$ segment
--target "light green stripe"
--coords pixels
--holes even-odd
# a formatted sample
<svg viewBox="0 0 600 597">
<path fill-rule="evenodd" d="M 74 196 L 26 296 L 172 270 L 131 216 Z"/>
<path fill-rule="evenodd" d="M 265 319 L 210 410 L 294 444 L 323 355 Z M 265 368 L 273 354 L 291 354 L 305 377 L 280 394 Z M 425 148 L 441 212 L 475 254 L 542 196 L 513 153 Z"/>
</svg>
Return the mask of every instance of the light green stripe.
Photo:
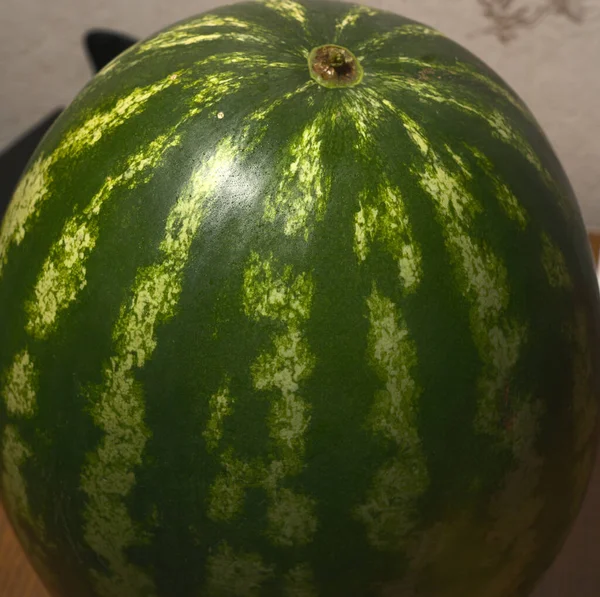
<svg viewBox="0 0 600 597">
<path fill-rule="evenodd" d="M 40 157 L 29 167 L 17 185 L 0 226 L 0 279 L 1 279 L 11 245 L 19 245 L 25 236 L 30 220 L 38 215 L 41 204 L 47 197 L 50 181 L 49 170 L 54 161 L 47 157 Z"/>
<path fill-rule="evenodd" d="M 186 88 L 199 89 L 192 98 L 189 110 L 186 117 L 191 118 L 195 117 L 202 112 L 212 108 L 224 100 L 229 96 L 237 92 L 242 88 L 252 84 L 263 74 L 259 71 L 253 71 L 242 74 L 231 71 L 223 71 L 203 76 L 185 86 Z M 219 118 L 228 118 L 232 115 L 221 111 Z"/>
<path fill-rule="evenodd" d="M 467 165 L 461 156 L 455 151 L 448 144 L 444 144 L 444 148 L 449 156 L 451 157 L 459 168 L 461 173 L 465 180 L 472 180 L 473 176 L 472 172 L 468 169 Z"/>
<path fill-rule="evenodd" d="M 541 236 L 542 253 L 541 258 L 543 267 L 547 277 L 548 283 L 554 288 L 572 289 L 572 282 L 563 253 L 560 249 L 550 238 L 547 233 L 543 232 Z"/>
<path fill-rule="evenodd" d="M 97 221 L 103 205 L 118 185 L 133 188 L 138 184 L 149 181 L 147 170 L 155 168 L 166 149 L 178 143 L 177 135 L 165 135 L 160 137 L 143 150 L 129 159 L 120 175 L 107 178 L 104 185 L 82 212 L 68 221 L 59 240 L 54 246 L 39 275 L 35 290 L 35 299 L 29 302 L 27 331 L 39 339 L 46 338 L 56 327 L 58 314 L 66 309 L 85 285 L 85 263 L 97 237 Z M 9 412 L 28 415 L 34 414 L 36 373 L 28 353 L 25 349 L 16 357 L 5 388 L 6 399 Z M 144 429 L 135 429 L 135 425 L 129 431 L 121 433 L 110 447 L 113 451 L 100 451 L 100 460 L 105 462 L 116 454 L 133 452 L 133 464 L 137 463 L 135 452 L 141 453 L 145 440 Z M 110 545 L 115 537 L 127 538 L 135 535 L 135 531 L 128 522 L 127 513 L 124 507 L 101 499 L 97 505 L 100 516 L 107 513 L 109 521 L 113 517 L 112 536 L 104 537 Z M 127 486 L 126 471 L 117 470 L 117 477 L 107 474 L 104 486 L 110 493 L 112 481 L 123 481 L 120 487 Z M 136 579 L 142 588 L 147 586 L 146 579 L 133 568 L 122 569 L 123 578 Z M 100 577 L 98 582 L 105 594 L 111 594 L 111 583 Z M 122 363 L 114 362 L 117 367 L 121 365 L 120 373 L 124 380 L 126 369 Z M 127 460 L 126 456 L 121 464 L 125 467 Z M 126 419 L 124 425 L 132 422 Z M 132 384 L 131 390 L 136 391 Z"/>
<path fill-rule="evenodd" d="M 473 215 L 481 209 L 457 178 L 443 166 L 437 158 L 432 164 L 427 164 L 421 178 L 421 185 L 434 200 L 440 223 L 443 227 L 447 245 L 456 269 L 455 275 L 462 288 L 461 292 L 471 304 L 471 323 L 474 339 L 481 357 L 491 370 L 483 382 L 485 397 L 479 403 L 480 412 L 478 417 L 480 425 L 491 431 L 498 421 L 496 409 L 497 396 L 507 382 L 510 371 L 516 362 L 519 349 L 525 339 L 525 328 L 510 320 L 505 313 L 509 300 L 509 292 L 506 268 L 489 248 L 471 238 L 469 231 Z"/>
<path fill-rule="evenodd" d="M 489 514 L 494 521 L 487 535 L 488 562 L 499 570 L 486 587 L 485 594 L 491 597 L 501 597 L 517 594 L 521 584 L 525 579 L 525 573 L 541 547 L 537 536 L 536 521 L 544 506 L 544 498 L 539 495 L 538 488 L 541 478 L 544 461 L 536 452 L 535 445 L 539 435 L 539 426 L 543 411 L 542 402 L 525 396 L 513 422 L 511 443 L 517 466 L 505 478 L 502 490 L 492 500 L 489 507 Z"/>
<path fill-rule="evenodd" d="M 398 309 L 389 299 L 380 294 L 375 285 L 367 302 L 370 322 L 369 341 L 369 358 L 385 388 L 376 393 L 369 420 L 369 426 L 373 432 L 384 437 L 398 447 L 398 456 L 388 461 L 376 472 L 365 502 L 355 510 L 355 516 L 365 525 L 369 542 L 378 549 L 394 550 L 403 545 L 417 520 L 414 503 L 428 487 L 429 477 L 416 426 L 416 404 L 420 391 L 412 377 L 412 370 L 416 362 L 416 349 Z M 400 276 L 405 293 L 414 290 L 421 279 L 420 251 L 413 238 L 400 191 L 389 183 L 385 178 L 378 189 L 364 191 L 360 198 L 360 209 L 355 218 L 355 236 L 354 249 L 360 261 L 365 261 L 372 242 L 381 242 L 397 261 Z M 380 114 L 388 108 L 389 102 L 373 94 L 359 98 L 358 105 L 365 109 L 351 110 L 361 140 L 360 147 L 367 157 L 373 149 L 371 131 Z M 413 139 L 426 149 L 428 141 L 414 126 Z"/>
<path fill-rule="evenodd" d="M 209 451 L 214 451 L 217 447 L 223 435 L 224 419 L 228 416 L 232 414 L 234 400 L 230 393 L 229 385 L 231 381 L 227 377 L 219 391 L 212 395 L 209 402 L 210 415 L 205 429 L 203 433 Z"/>
<path fill-rule="evenodd" d="M 355 218 L 354 251 L 360 261 L 365 261 L 371 249 L 372 244 L 378 242 L 382 243 L 397 263 L 401 282 L 405 291 L 410 292 L 415 290 L 422 276 L 421 251 L 413 236 L 402 196 L 400 190 L 389 184 L 384 178 L 384 182 L 379 188 L 362 192 L 360 198 L 360 210 L 356 213 Z"/>
<path fill-rule="evenodd" d="M 130 68 L 140 62 L 149 51 L 154 50 L 166 49 L 180 45 L 189 45 L 189 38 L 196 38 L 195 43 L 216 39 L 213 33 L 200 34 L 197 29 L 204 27 L 230 27 L 243 31 L 255 26 L 234 17 L 221 16 L 206 14 L 193 21 L 177 25 L 147 41 L 136 44 L 119 55 L 118 59 L 113 60 L 98 73 L 97 78 L 103 77 L 108 74 L 112 75 L 118 71 Z M 229 36 L 235 35 L 229 32 Z M 123 60 L 126 56 L 127 61 Z"/>
<path fill-rule="evenodd" d="M 106 203 L 112 198 L 114 191 L 120 187 L 134 189 L 151 179 L 166 150 L 178 144 L 180 139 L 178 135 L 162 135 L 128 160 L 120 174 L 107 177 L 103 185 L 83 211 L 70 218 L 65 225 L 59 239 L 53 244 L 38 276 L 34 291 L 34 296 L 25 304 L 28 317 L 26 328 L 27 332 L 37 339 L 44 339 L 58 328 L 58 318 L 78 297 L 87 284 L 86 275 L 86 265 L 99 236 L 99 216 Z"/>
<path fill-rule="evenodd" d="M 59 158 L 68 157 L 74 157 L 89 147 L 94 145 L 105 135 L 129 121 L 132 116 L 145 109 L 149 101 L 156 95 L 174 85 L 179 83 L 183 70 L 171 74 L 153 84 L 136 88 L 124 97 L 118 99 L 110 109 L 97 111 L 89 116 L 82 125 L 65 134 L 60 144 L 49 157 L 56 162 Z"/>
<path fill-rule="evenodd" d="M 283 592 L 284 597 L 317 597 L 319 595 L 315 586 L 313 574 L 309 564 L 305 563 L 301 563 L 293 567 L 285 576 Z"/>
<path fill-rule="evenodd" d="M 388 100 L 384 100 L 385 106 L 402 119 L 402 121 L 407 134 L 423 155 L 427 155 L 430 150 L 431 144 L 421 127 L 411 118 L 405 113 L 400 110 Z"/>
<path fill-rule="evenodd" d="M 307 24 L 306 8 L 301 4 L 292 0 L 263 0 L 264 5 L 278 13 L 281 16 L 288 20 L 294 21 L 300 24 L 305 28 Z"/>
<path fill-rule="evenodd" d="M 353 147 L 366 158 L 372 156 L 375 150 L 373 133 L 385 112 L 385 101 L 376 90 L 365 86 L 360 86 L 347 91 L 348 92 L 343 99 L 342 105 L 344 112 L 341 113 L 346 116 L 354 124 L 358 135 L 358 139 Z"/>
<path fill-rule="evenodd" d="M 86 264 L 98 239 L 100 213 L 105 205 L 119 188 L 135 189 L 151 180 L 166 151 L 180 143 L 181 137 L 177 133 L 191 118 L 222 100 L 224 96 L 239 90 L 243 79 L 232 73 L 225 72 L 209 76 L 196 83 L 202 90 L 192 99 L 199 107 L 189 111 L 168 133 L 158 137 L 128 159 L 120 173 L 107 176 L 103 185 L 83 211 L 70 218 L 65 225 L 59 239 L 53 244 L 38 276 L 33 296 L 26 305 L 28 317 L 26 329 L 35 338 L 42 339 L 58 328 L 58 316 L 72 304 L 86 285 Z"/>
<path fill-rule="evenodd" d="M 332 178 L 326 174 L 322 164 L 322 144 L 326 129 L 326 117 L 324 113 L 319 113 L 289 145 L 285 156 L 279 170 L 281 174 L 279 185 L 274 195 L 268 196 L 265 202 L 265 218 L 272 223 L 279 214 L 284 214 L 284 232 L 288 235 L 302 234 L 307 241 L 312 222 L 323 219 Z"/>
<path fill-rule="evenodd" d="M 100 141 L 102 137 L 109 134 L 126 122 L 135 114 L 145 110 L 150 99 L 177 82 L 179 78 L 179 73 L 175 73 L 154 84 L 133 89 L 129 94 L 120 98 L 108 109 L 99 110 L 89 115 L 83 123 L 65 134 L 57 148 L 49 155 L 42 155 L 30 166 L 18 185 L 4 217 L 0 231 L 0 280 L 7 261 L 9 248 L 13 245 L 20 245 L 31 225 L 31 220 L 38 217 L 43 203 L 51 195 L 50 188 L 52 181 L 52 167 L 63 158 L 73 158 Z"/>
<path fill-rule="evenodd" d="M 494 135 L 510 145 L 518 151 L 539 171 L 547 185 L 551 187 L 554 183 L 551 174 L 545 169 L 536 153 L 526 139 L 515 129 L 511 126 L 502 113 L 497 110 L 493 110 L 489 114 L 487 118 L 493 130 Z M 482 112 L 480 115 L 485 118 Z"/>
<path fill-rule="evenodd" d="M 49 539 L 43 519 L 32 512 L 29 501 L 27 483 L 23 475 L 22 470 L 28 460 L 34 457 L 33 451 L 21 437 L 15 424 L 8 424 L 3 428 L 0 457 L 2 462 L 2 472 L 0 483 L 2 489 L 4 505 L 15 524 L 14 528 L 20 542 L 37 571 L 43 574 L 45 579 L 56 586 L 55 572 L 48 563 L 48 556 L 56 550 L 56 544 Z"/>
<path fill-rule="evenodd" d="M 432 62 L 428 62 L 407 56 L 398 56 L 394 57 L 378 58 L 373 61 L 374 65 L 396 64 L 401 65 L 405 64 L 418 67 L 424 69 L 417 75 L 425 80 L 430 73 L 440 73 L 468 77 L 476 80 L 484 84 L 490 90 L 508 101 L 529 119 L 533 118 L 526 106 L 515 94 L 501 84 L 467 64 L 457 61 L 452 64 L 441 64 Z"/>
<path fill-rule="evenodd" d="M 166 38 L 155 38 L 138 47 L 138 54 L 149 53 L 153 53 L 160 50 L 178 48 L 182 46 L 190 46 L 218 40 L 223 41 L 246 42 L 258 43 L 265 45 L 269 43 L 268 39 L 259 35 L 247 33 L 229 33 L 225 32 L 201 33 L 182 32 L 176 35 L 174 32 L 169 32 L 173 34 Z"/>
<path fill-rule="evenodd" d="M 97 72 L 95 76 L 88 85 L 88 89 L 94 89 L 96 85 L 102 81 L 107 75 L 111 76 L 122 69 L 123 64 L 127 62 L 129 67 L 130 66 L 138 61 L 131 61 L 130 57 L 136 53 L 141 42 L 137 42 L 123 51 L 114 58 L 99 71 Z"/>
<path fill-rule="evenodd" d="M 510 298 L 507 268 L 485 243 L 476 240 L 471 234 L 475 215 L 483 209 L 464 185 L 464 173 L 457 174 L 448 169 L 430 146 L 423 150 L 421 140 L 427 137 L 418 124 L 406 117 L 407 133 L 428 158 L 422 171 L 416 172 L 421 186 L 432 199 L 436 210 L 436 216 L 444 232 L 445 243 L 454 265 L 454 274 L 462 295 L 470 304 L 470 323 L 474 341 L 485 367 L 480 383 L 480 393 L 476 423 L 478 430 L 496 437 L 501 442 L 509 441 L 510 435 L 503 426 L 500 398 L 508 385 L 521 348 L 526 338 L 526 326 L 509 317 L 506 313 Z"/>
<path fill-rule="evenodd" d="M 494 108 L 487 109 L 480 105 L 474 100 L 469 101 L 457 99 L 455 91 L 452 87 L 439 84 L 434 84 L 407 77 L 388 74 L 384 75 L 376 75 L 383 85 L 393 90 L 417 94 L 420 100 L 429 101 L 451 105 L 466 113 L 474 115 L 484 120 L 491 129 L 493 135 L 515 149 L 535 167 L 549 187 L 554 188 L 554 183 L 550 174 L 544 167 L 532 147 L 518 131 L 514 129 L 500 111 Z M 394 111 L 398 109 L 393 104 L 389 103 L 389 107 Z"/>
<path fill-rule="evenodd" d="M 406 24 L 395 28 L 387 32 L 377 34 L 361 43 L 356 46 L 356 51 L 365 52 L 374 52 L 384 47 L 387 42 L 396 38 L 400 38 L 406 36 L 443 36 L 440 32 L 432 28 L 418 24 Z"/>
<path fill-rule="evenodd" d="M 405 290 L 410 291 L 415 289 L 421 279 L 421 252 L 414 238 L 400 189 L 391 185 L 384 175 L 379 188 L 364 190 L 359 197 L 360 209 L 355 215 L 354 250 L 359 260 L 364 261 L 367 257 L 374 242 L 382 242 L 398 264 L 399 276 Z M 376 151 L 375 139 L 372 134 L 382 114 L 391 108 L 398 112 L 388 100 L 382 98 L 373 90 L 366 88 L 354 93 L 351 99 L 345 103 L 346 114 L 354 122 L 359 139 L 354 148 L 361 153 L 367 161 Z M 422 146 L 427 146 L 427 142 L 423 137 Z M 403 121 L 409 122 L 406 116 Z"/>
<path fill-rule="evenodd" d="M 312 541 L 317 528 L 317 519 L 315 511 L 316 501 L 305 494 L 296 492 L 284 487 L 279 487 L 279 482 L 289 467 L 288 463 L 280 461 L 276 463 L 277 467 L 271 465 L 270 478 L 265 485 L 271 495 L 267 513 L 268 528 L 267 536 L 276 546 L 290 547 L 306 545 Z"/>
<path fill-rule="evenodd" d="M 7 422 L 2 432 L 2 492 L 8 511 L 21 522 L 25 522 L 33 532 L 38 542 L 37 546 L 30 545 L 27 535 L 19 532 L 20 539 L 26 543 L 33 557 L 38 558 L 41 543 L 46 547 L 52 547 L 46 537 L 45 526 L 41 518 L 33 515 L 30 508 L 26 482 L 21 469 L 33 455 L 32 450 L 21 437 L 16 425 Z M 8 415 L 11 419 L 17 417 L 30 418 L 36 414 L 37 406 L 38 373 L 33 360 L 26 348 L 15 355 L 11 366 L 3 374 L 1 393 Z"/>
<path fill-rule="evenodd" d="M 236 551 L 224 540 L 219 546 L 216 552 L 208 558 L 208 581 L 206 593 L 209 597 L 260 597 L 263 584 L 273 576 L 273 568 L 264 564 L 263 560 L 258 553 L 240 551 Z"/>
<path fill-rule="evenodd" d="M 285 266 L 280 276 L 274 272 L 276 266 L 273 262 L 273 257 L 262 261 L 257 252 L 252 252 L 248 265 L 244 274 L 243 300 L 246 314 L 253 319 L 267 318 L 276 321 L 282 321 L 290 325 L 297 325 L 309 319 L 313 290 L 313 284 L 309 274 L 303 273 L 294 278 L 291 266 Z"/>
<path fill-rule="evenodd" d="M 27 523 L 40 539 L 45 535 L 43 522 L 32 514 L 28 500 L 26 483 L 21 471 L 22 467 L 32 455 L 32 451 L 22 439 L 15 426 L 8 423 L 3 430 L 2 455 L 3 466 L 2 477 L 3 498 L 6 502 L 7 510 L 13 515 L 17 516 L 19 520 Z"/>
<path fill-rule="evenodd" d="M 253 150 L 261 142 L 268 130 L 269 126 L 267 119 L 273 111 L 280 107 L 285 103 L 301 95 L 318 84 L 314 80 L 310 79 L 293 90 L 286 93 L 274 100 L 268 100 L 250 114 L 244 121 L 243 136 L 248 139 L 249 145 L 249 150 Z"/>
<path fill-rule="evenodd" d="M 215 521 L 232 521 L 242 513 L 247 489 L 259 485 L 261 480 L 261 465 L 256 462 L 246 462 L 236 457 L 232 448 L 228 446 L 220 456 L 221 470 L 211 485 L 209 493 L 208 506 L 208 517 Z"/>
<path fill-rule="evenodd" d="M 215 66 L 219 68 L 242 65 L 247 69 L 243 72 L 243 76 L 253 75 L 256 77 L 262 74 L 255 71 L 263 69 L 295 69 L 304 68 L 303 64 L 281 61 L 270 61 L 265 55 L 251 52 L 230 52 L 228 53 L 221 53 L 213 55 L 195 63 L 195 67 L 201 68 L 207 66 Z"/>
<path fill-rule="evenodd" d="M 478 161 L 480 165 L 492 182 L 496 192 L 496 197 L 507 216 L 516 221 L 521 229 L 525 229 L 528 221 L 528 216 L 526 210 L 508 187 L 494 171 L 494 166 L 491 161 L 480 151 L 474 147 L 465 144 L 468 149 Z"/>
<path fill-rule="evenodd" d="M 244 504 L 245 494 L 248 488 L 264 485 L 265 479 L 271 474 L 269 465 L 259 461 L 248 462 L 238 459 L 231 448 L 225 448 L 219 458 L 221 465 L 221 471 L 211 485 L 210 494 L 208 505 L 209 516 L 215 520 L 232 521 L 242 512 Z M 238 145 L 245 147 L 244 151 L 252 151 L 261 141 L 266 131 L 263 121 L 269 113 L 290 99 L 304 92 L 315 83 L 308 82 L 303 84 L 294 90 L 271 102 L 267 102 L 248 116 L 243 127 Z M 261 307 L 257 304 L 253 308 L 256 313 L 260 313 L 262 308 L 266 317 L 269 308 L 265 305 Z M 255 259 L 255 267 L 259 267 L 259 263 Z M 206 433 L 211 434 L 207 426 Z"/>
<path fill-rule="evenodd" d="M 302 470 L 305 447 L 305 436 L 310 420 L 310 406 L 298 393 L 301 382 L 311 374 L 315 361 L 301 328 L 302 324 L 309 319 L 314 288 L 311 277 L 306 272 L 295 277 L 290 266 L 284 267 L 282 273 L 277 276 L 272 258 L 261 260 L 257 253 L 253 253 L 245 271 L 243 293 L 244 308 L 247 315 L 255 320 L 268 319 L 284 324 L 285 328 L 273 335 L 270 347 L 259 355 L 252 366 L 253 385 L 259 390 L 273 390 L 280 395 L 273 399 L 269 416 L 270 436 L 277 448 L 275 458 L 264 470 L 264 484 L 270 498 L 267 517 L 269 524 L 267 534 L 276 545 L 300 545 L 310 542 L 316 529 L 315 504 L 312 499 L 280 486 L 286 476 L 298 474 Z"/>
<path fill-rule="evenodd" d="M 352 27 L 357 23 L 361 16 L 373 16 L 379 13 L 378 11 L 366 6 L 354 6 L 342 17 L 336 22 L 335 33 L 333 41 L 336 44 L 345 29 Z"/>
<path fill-rule="evenodd" d="M 314 359 L 301 328 L 309 317 L 314 289 L 311 277 L 306 272 L 295 276 L 290 266 L 279 268 L 271 257 L 264 259 L 253 252 L 245 268 L 243 290 L 243 304 L 246 315 L 256 322 L 269 321 L 279 324 L 267 348 L 259 355 L 251 366 L 254 387 L 260 391 L 270 391 L 271 406 L 268 421 L 271 459 L 264 460 L 245 461 L 236 457 L 231 447 L 225 448 L 220 457 L 221 471 L 211 485 L 207 515 L 216 521 L 232 522 L 242 514 L 247 490 L 252 487 L 263 487 L 268 497 L 266 534 L 275 545 L 287 547 L 305 545 L 311 541 L 317 528 L 314 499 L 285 487 L 285 479 L 299 473 L 304 467 L 305 437 L 310 420 L 309 405 L 299 394 L 301 384 L 312 372 Z M 286 574 L 285 594 L 310 597 L 312 593 L 312 573 L 308 564 L 288 570 Z M 220 589 L 224 594 L 251 594 L 240 592 L 239 570 L 233 575 L 221 574 Z M 213 578 L 216 564 L 209 564 L 209 574 Z M 218 411 L 215 399 L 212 413 Z"/>
<path fill-rule="evenodd" d="M 97 450 L 89 455 L 81 478 L 81 488 L 88 498 L 83 512 L 85 541 L 107 564 L 109 572 L 105 574 L 92 570 L 91 574 L 99 595 L 107 596 L 128 595 L 134 596 L 139 595 L 150 596 L 155 594 L 153 580 L 127 560 L 126 549 L 131 546 L 142 544 L 149 539 L 131 518 L 124 500 L 135 484 L 135 467 L 140 465 L 145 444 L 150 434 L 144 422 L 144 404 L 142 387 L 135 380 L 130 368 L 132 363 L 126 363 L 122 357 L 113 357 L 110 367 L 105 369 L 103 386 L 95 392 L 90 392 L 90 396 L 95 402 L 92 413 L 94 421 L 105 433 Z"/>
<path fill-rule="evenodd" d="M 96 220 L 87 222 L 80 216 L 76 216 L 67 221 L 58 241 L 54 243 L 38 277 L 34 291 L 34 297 L 25 304 L 28 317 L 26 328 L 30 335 L 38 339 L 43 339 L 57 329 L 57 319 L 60 313 L 68 308 L 69 304 L 75 301 L 79 293 L 86 285 L 86 262 L 97 240 L 98 232 Z"/>
<path fill-rule="evenodd" d="M 137 54 L 151 54 L 157 51 L 185 46 L 194 45 L 217 40 L 227 40 L 243 42 L 255 42 L 267 45 L 273 41 L 273 35 L 262 27 L 231 16 L 220 16 L 208 14 L 188 22 L 173 27 L 138 45 L 136 50 Z M 236 31 L 209 31 L 215 28 L 222 29 L 226 27 Z"/>
<path fill-rule="evenodd" d="M 164 238 L 160 245 L 161 257 L 158 262 L 139 271 L 129 298 L 122 304 L 120 316 L 113 330 L 115 353 L 105 368 L 101 385 L 89 391 L 94 421 L 105 433 L 96 452 L 90 453 L 81 480 L 82 490 L 88 495 L 84 513 L 84 536 L 90 547 L 107 561 L 109 574 L 94 573 L 99 594 L 109 596 L 121 594 L 147 596 L 155 593 L 152 580 L 128 561 L 127 547 L 144 542 L 145 537 L 132 520 L 124 502 L 135 483 L 135 467 L 141 464 L 143 451 L 150 433 L 144 422 L 145 412 L 143 389 L 135 378 L 135 369 L 143 367 L 156 348 L 156 327 L 174 316 L 181 292 L 183 271 L 188 260 L 192 242 L 206 212 L 207 202 L 226 181 L 232 171 L 236 153 L 229 139 L 224 139 L 213 153 L 193 174 L 167 218 Z"/>
<path fill-rule="evenodd" d="M 33 360 L 26 348 L 16 355 L 11 366 L 5 373 L 2 386 L 2 396 L 5 402 L 8 414 L 13 415 L 29 417 L 33 416 L 37 410 L 36 395 L 38 384 L 38 373 L 35 368 Z"/>
<path fill-rule="evenodd" d="M 176 32 L 189 31 L 200 28 L 218 28 L 229 27 L 246 30 L 249 29 L 254 28 L 256 25 L 236 17 L 225 15 L 218 15 L 207 13 L 176 26 L 169 29 L 169 32 Z"/>
<path fill-rule="evenodd" d="M 444 232 L 446 246 L 453 262 L 455 278 L 463 295 L 470 303 L 470 319 L 473 338 L 483 364 L 483 371 L 479 381 L 479 395 L 475 420 L 475 429 L 495 439 L 499 447 L 510 450 L 516 460 L 516 469 L 506 477 L 504 488 L 490 504 L 490 514 L 495 521 L 493 532 L 488 535 L 491 562 L 495 561 L 502 571 L 485 586 L 486 595 L 497 597 L 515 593 L 524 573 L 537 548 L 535 533 L 532 528 L 543 505 L 536 494 L 543 463 L 534 448 L 543 409 L 541 401 L 517 394 L 510 388 L 514 367 L 526 338 L 526 325 L 508 316 L 507 312 L 510 296 L 506 267 L 489 247 L 471 237 L 470 228 L 474 223 L 474 217 L 482 208 L 464 186 L 466 178 L 462 172 L 455 173 L 445 166 L 430 146 L 425 152 L 428 159 L 422 171 L 416 173 L 422 187 L 433 200 L 437 218 Z M 423 535 L 438 546 L 436 553 L 452 553 L 461 562 L 460 534 L 454 535 L 460 528 L 432 529 Z M 424 569 L 433 563 L 422 555 L 413 565 Z M 426 136 L 413 121 L 408 136 L 413 137 L 416 130 L 421 138 Z M 500 561 L 500 556 L 511 546 L 510 558 Z M 428 568 L 428 574 L 436 574 L 435 568 Z"/>
<path fill-rule="evenodd" d="M 368 358 L 384 387 L 376 393 L 367 424 L 372 432 L 383 437 L 398 447 L 398 455 L 385 463 L 376 473 L 365 502 L 355 510 L 355 516 L 365 525 L 369 543 L 378 549 L 394 550 L 402 546 L 408 535 L 418 521 L 415 502 L 427 488 L 429 481 L 426 463 L 418 434 L 416 417 L 418 399 L 421 391 L 412 375 L 417 362 L 416 348 L 410 336 L 399 310 L 392 301 L 380 293 L 374 283 L 372 293 L 367 300 L 369 315 Z"/>
<path fill-rule="evenodd" d="M 22 438 L 19 433 L 16 425 L 8 424 L 3 428 L 0 457 L 2 463 L 0 485 L 2 487 L 4 506 L 14 522 L 14 529 L 21 544 L 24 548 L 30 561 L 34 564 L 36 570 L 48 581 L 54 586 L 57 586 L 56 573 L 48 561 L 48 557 L 55 554 L 57 545 L 48 538 L 46 527 L 43 519 L 32 512 L 29 501 L 27 483 L 21 471 L 30 459 L 35 459 L 32 450 Z"/>
<path fill-rule="evenodd" d="M 268 30 L 256 24 L 243 21 L 234 17 L 209 15 L 204 15 L 199 19 L 181 24 L 159 34 L 150 40 L 139 43 L 126 51 L 128 55 L 127 61 L 121 59 L 123 54 L 100 71 L 99 76 L 103 76 L 130 69 L 144 60 L 153 56 L 155 51 L 175 49 L 188 47 L 208 42 L 220 40 L 257 43 L 263 46 L 268 45 L 272 47 L 276 41 L 275 36 Z M 247 66 L 246 75 L 253 69 L 268 67 L 273 68 L 288 68 L 294 66 L 290 63 L 284 62 L 276 62 L 268 63 L 263 55 L 253 52 L 226 52 L 212 55 L 194 63 L 194 69 L 213 64 L 228 66 L 234 64 L 242 64 Z M 230 27 L 238 31 L 210 31 L 210 27 Z"/>
<path fill-rule="evenodd" d="M 250 69 L 264 69 L 270 64 L 265 55 L 252 52 L 245 52 L 237 51 L 233 52 L 215 54 L 207 57 L 202 60 L 195 62 L 195 66 L 199 68 L 207 66 L 220 68 L 227 67 L 234 65 L 242 65 Z M 213 73 L 217 75 L 220 73 Z"/>
</svg>

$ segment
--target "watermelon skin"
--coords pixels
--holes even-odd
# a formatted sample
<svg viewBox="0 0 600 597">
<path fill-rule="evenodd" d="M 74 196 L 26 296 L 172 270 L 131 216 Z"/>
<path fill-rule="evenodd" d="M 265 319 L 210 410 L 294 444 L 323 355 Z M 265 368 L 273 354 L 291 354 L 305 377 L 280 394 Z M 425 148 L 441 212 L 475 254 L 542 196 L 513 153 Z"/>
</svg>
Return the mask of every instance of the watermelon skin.
<svg viewBox="0 0 600 597">
<path fill-rule="evenodd" d="M 53 595 L 106 597 L 189 596 L 247 596 L 518 597 L 528 595 L 560 548 L 579 509 L 593 465 L 597 433 L 599 317 L 598 288 L 582 220 L 569 182 L 535 119 L 511 89 L 472 54 L 434 30 L 393 14 L 345 3 L 271 0 L 219 8 L 169 28 L 130 49 L 101 72 L 80 94 L 44 138 L 25 172 L 0 229 L 0 432 L 2 500 L 32 562 Z M 353 51 L 365 72 L 354 87 L 327 89 L 310 76 L 307 58 L 313 47 L 334 43 Z"/>
</svg>

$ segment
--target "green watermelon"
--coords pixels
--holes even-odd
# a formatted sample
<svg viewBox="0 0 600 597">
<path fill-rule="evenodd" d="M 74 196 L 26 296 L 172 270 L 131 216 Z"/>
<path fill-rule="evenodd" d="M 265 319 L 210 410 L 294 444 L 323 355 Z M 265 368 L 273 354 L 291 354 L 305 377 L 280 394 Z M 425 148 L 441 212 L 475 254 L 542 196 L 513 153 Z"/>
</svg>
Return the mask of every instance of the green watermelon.
<svg viewBox="0 0 600 597">
<path fill-rule="evenodd" d="M 269 0 L 222 7 L 177 24 L 134 46 L 95 76 L 49 131 L 27 167 L 2 223 L 0 242 L 0 448 L 2 500 L 28 554 L 53 596 L 67 597 L 520 597 L 527 595 L 557 554 L 580 507 L 594 461 L 598 416 L 600 315 L 598 286 L 580 213 L 570 184 L 539 125 L 518 96 L 480 60 L 436 30 L 396 15 L 361 6 L 314 0 Z"/>
</svg>

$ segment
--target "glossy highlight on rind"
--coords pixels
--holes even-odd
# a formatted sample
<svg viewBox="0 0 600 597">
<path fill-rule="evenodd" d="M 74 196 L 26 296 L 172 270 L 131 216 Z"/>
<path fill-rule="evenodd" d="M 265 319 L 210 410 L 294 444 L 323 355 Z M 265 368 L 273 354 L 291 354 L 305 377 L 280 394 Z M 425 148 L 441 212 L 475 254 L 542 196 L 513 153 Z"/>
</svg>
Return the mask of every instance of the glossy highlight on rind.
<svg viewBox="0 0 600 597">
<path fill-rule="evenodd" d="M 10 517 L 42 576 L 66 595 L 97 597 L 253 596 L 326 597 L 525 597 L 559 547 L 581 503 L 594 462 L 600 381 L 596 368 L 600 330 L 598 287 L 575 198 L 538 124 L 520 98 L 491 69 L 435 29 L 371 7 L 314 0 L 265 0 L 220 7 L 169 27 L 130 48 L 96 77 L 50 130 L 21 179 L 0 230 L 0 489 Z M 340 47 L 362 70 L 350 86 L 326 86 L 311 75 L 311 51 Z M 333 52 L 338 80 L 356 73 Z"/>
</svg>

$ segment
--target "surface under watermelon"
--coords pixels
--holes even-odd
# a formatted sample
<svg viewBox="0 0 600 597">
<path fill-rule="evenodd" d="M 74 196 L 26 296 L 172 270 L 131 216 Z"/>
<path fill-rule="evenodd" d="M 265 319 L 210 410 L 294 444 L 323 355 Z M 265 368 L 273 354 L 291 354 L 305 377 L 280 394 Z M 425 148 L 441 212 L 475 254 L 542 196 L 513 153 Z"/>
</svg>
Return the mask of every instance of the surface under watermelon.
<svg viewBox="0 0 600 597">
<path fill-rule="evenodd" d="M 533 116 L 511 89 L 476 57 L 432 28 L 374 8 L 330 2 L 271 0 L 219 8 L 175 25 L 138 44 L 105 68 L 82 92 L 44 138 L 21 181 L 0 229 L 0 434 L 2 500 L 36 568 L 55 595 L 107 597 L 191 596 L 240 597 L 525 597 L 559 549 L 580 506 L 594 459 L 598 404 L 598 288 L 580 214 L 568 180 Z M 349 49 L 362 68 L 362 80 L 330 89 L 309 73 L 310 51 L 328 43 Z"/>
</svg>

